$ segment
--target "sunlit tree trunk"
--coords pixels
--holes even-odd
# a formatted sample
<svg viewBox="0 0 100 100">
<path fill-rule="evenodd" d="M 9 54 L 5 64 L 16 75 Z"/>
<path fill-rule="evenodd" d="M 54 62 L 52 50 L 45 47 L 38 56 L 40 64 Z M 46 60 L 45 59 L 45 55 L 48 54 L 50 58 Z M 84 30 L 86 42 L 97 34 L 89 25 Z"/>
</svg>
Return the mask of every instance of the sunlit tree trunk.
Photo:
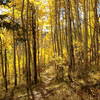
<svg viewBox="0 0 100 100">
<path fill-rule="evenodd" d="M 62 48 L 63 50 L 62 43 L 62 39 L 61 26 L 61 0 L 58 0 L 58 7 L 57 5 L 58 11 L 58 31 L 57 31 L 59 35 L 58 36 L 59 43 L 60 51 L 60 56 L 64 57 L 63 56 L 63 52 Z"/>
<path fill-rule="evenodd" d="M 1 64 L 2 74 L 3 80 L 5 80 L 5 76 L 4 69 L 4 63 L 3 50 L 3 46 L 1 36 L 0 39 L 0 45 L 1 55 L 0 59 L 1 57 Z"/>
<path fill-rule="evenodd" d="M 17 55 L 18 67 L 18 72 L 19 76 L 18 74 L 19 78 L 19 85 L 21 81 L 21 76 L 22 78 L 21 73 L 21 62 L 20 64 L 21 58 L 19 48 L 21 49 L 21 47 L 19 46 L 17 51 Z"/>
<path fill-rule="evenodd" d="M 84 0 L 84 5 L 83 3 L 84 7 L 84 66 L 87 70 L 88 66 L 88 22 L 87 21 L 88 17 L 87 13 L 88 15 L 87 11 L 88 12 L 87 6 L 87 2 L 88 1 Z"/>
<path fill-rule="evenodd" d="M 1 61 L 2 71 L 2 75 L 4 78 L 4 66 L 3 55 L 3 51 L 2 44 L 3 46 L 2 41 L 2 39 L 0 37 L 0 44 L 1 56 Z"/>
<path fill-rule="evenodd" d="M 76 14 L 75 12 L 76 16 L 76 24 L 77 30 L 76 28 L 78 40 L 81 41 L 82 41 L 82 40 L 81 27 L 79 14 L 79 0 L 74 0 L 75 4 L 75 8 Z"/>
</svg>

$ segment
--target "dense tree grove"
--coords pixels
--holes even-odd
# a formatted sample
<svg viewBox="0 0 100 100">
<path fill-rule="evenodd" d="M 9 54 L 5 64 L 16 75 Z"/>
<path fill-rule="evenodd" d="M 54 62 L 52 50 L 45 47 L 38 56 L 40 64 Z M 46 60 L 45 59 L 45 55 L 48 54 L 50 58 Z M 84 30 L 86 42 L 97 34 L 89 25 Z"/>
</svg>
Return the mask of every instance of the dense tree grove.
<svg viewBox="0 0 100 100">
<path fill-rule="evenodd" d="M 0 100 L 100 100 L 100 0 L 0 0 L 0 93 Z"/>
</svg>

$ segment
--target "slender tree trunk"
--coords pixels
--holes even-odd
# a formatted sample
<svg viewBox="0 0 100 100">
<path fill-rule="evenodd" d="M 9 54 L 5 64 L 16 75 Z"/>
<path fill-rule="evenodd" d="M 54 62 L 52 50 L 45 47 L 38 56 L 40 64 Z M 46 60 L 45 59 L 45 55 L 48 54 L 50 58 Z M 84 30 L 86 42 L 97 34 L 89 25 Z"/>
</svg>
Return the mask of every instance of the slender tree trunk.
<svg viewBox="0 0 100 100">
<path fill-rule="evenodd" d="M 21 48 L 19 45 L 17 52 L 18 63 L 18 67 L 19 77 L 19 85 L 21 81 L 21 76 L 22 78 L 21 73 L 21 67 L 20 60 L 21 60 L 19 48 Z"/>
<path fill-rule="evenodd" d="M 88 16 L 87 13 L 88 11 L 86 7 L 87 6 L 87 2 L 88 1 L 84 0 L 84 65 L 86 66 L 84 66 L 87 70 L 88 66 L 88 27 L 87 24 L 88 26 L 87 21 Z"/>
<path fill-rule="evenodd" d="M 78 11 L 79 5 L 79 0 L 74 0 L 75 4 L 76 17 L 76 22 L 77 30 L 76 28 L 77 32 L 78 39 L 81 43 L 82 40 L 82 36 L 81 31 L 80 23 L 79 10 Z"/>
<path fill-rule="evenodd" d="M 95 34 L 95 38 L 96 52 L 96 58 L 95 58 L 97 66 L 99 63 L 99 22 L 98 24 L 99 21 L 97 11 L 97 6 L 98 8 L 97 4 L 98 6 L 98 0 L 95 0 L 94 14 L 94 19 L 95 21 L 94 25 L 95 23 L 94 30 Z M 95 32 L 95 30 L 96 30 L 96 31 Z"/>
<path fill-rule="evenodd" d="M 2 75 L 4 79 L 4 66 L 3 55 L 3 51 L 2 44 L 3 46 L 2 41 L 2 39 L 0 37 L 0 41 L 1 47 L 0 46 L 1 52 L 1 59 L 2 71 Z"/>
<path fill-rule="evenodd" d="M 13 52 L 14 60 L 13 58 L 14 69 L 14 73 L 15 77 L 14 81 L 14 85 L 17 86 L 17 75 L 16 62 L 16 52 L 15 39 L 15 31 L 13 26 Z M 15 7 L 14 9 L 15 5 L 15 3 L 13 6 L 13 24 L 14 26 L 15 14 L 14 15 Z"/>
<path fill-rule="evenodd" d="M 67 32 L 68 36 L 68 42 L 67 40 L 68 44 L 68 50 L 69 62 L 68 75 L 70 81 L 72 81 L 72 75 L 71 77 L 72 71 L 73 70 L 75 66 L 74 54 L 73 41 L 73 37 L 72 39 L 73 35 L 72 37 L 72 31 L 71 18 L 71 13 L 70 9 L 71 5 L 70 7 L 71 3 L 70 0 L 65 0 L 67 1 L 67 5 L 68 15 L 67 14 L 68 18 L 68 34 Z"/>
<path fill-rule="evenodd" d="M 6 91 L 8 91 L 8 87 L 7 76 L 7 53 L 5 48 L 5 76 L 4 74 L 5 80 L 5 85 Z"/>
<path fill-rule="evenodd" d="M 35 12 L 35 8 L 32 8 L 32 29 L 33 43 L 33 55 L 34 69 L 34 81 L 36 85 L 38 81 L 38 77 L 37 74 L 38 76 L 37 71 L 37 57 L 36 53 L 37 55 L 36 44 L 36 30 L 35 32 L 36 28 L 36 19 L 35 15 L 36 17 Z"/>
</svg>

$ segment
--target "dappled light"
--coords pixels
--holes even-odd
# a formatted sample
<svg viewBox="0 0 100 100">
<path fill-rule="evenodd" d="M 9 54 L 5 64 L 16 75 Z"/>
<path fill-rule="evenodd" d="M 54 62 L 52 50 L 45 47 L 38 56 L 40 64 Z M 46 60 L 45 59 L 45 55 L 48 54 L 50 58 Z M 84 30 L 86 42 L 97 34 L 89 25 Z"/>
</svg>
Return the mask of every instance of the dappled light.
<svg viewBox="0 0 100 100">
<path fill-rule="evenodd" d="M 100 100 L 100 0 L 0 0 L 0 100 Z"/>
</svg>

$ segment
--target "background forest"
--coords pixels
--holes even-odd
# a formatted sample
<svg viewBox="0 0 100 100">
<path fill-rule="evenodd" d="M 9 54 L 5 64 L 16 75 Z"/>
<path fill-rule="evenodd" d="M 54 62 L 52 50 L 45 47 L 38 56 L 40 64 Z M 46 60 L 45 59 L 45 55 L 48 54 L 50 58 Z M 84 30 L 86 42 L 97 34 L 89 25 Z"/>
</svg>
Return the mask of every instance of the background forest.
<svg viewBox="0 0 100 100">
<path fill-rule="evenodd" d="M 0 0 L 0 100 L 100 100 L 100 0 Z"/>
</svg>

